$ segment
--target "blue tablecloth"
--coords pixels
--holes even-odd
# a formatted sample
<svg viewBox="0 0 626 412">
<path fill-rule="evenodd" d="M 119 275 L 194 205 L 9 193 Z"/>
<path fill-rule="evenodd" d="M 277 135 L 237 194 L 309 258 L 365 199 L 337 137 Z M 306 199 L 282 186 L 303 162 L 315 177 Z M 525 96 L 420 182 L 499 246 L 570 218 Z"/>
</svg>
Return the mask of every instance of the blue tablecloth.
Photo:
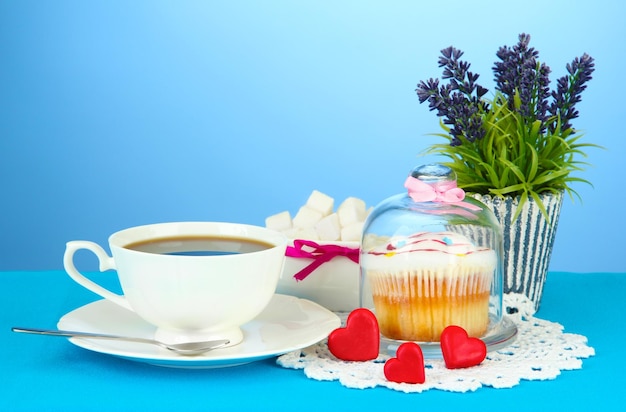
<svg viewBox="0 0 626 412">
<path fill-rule="evenodd" d="M 535 316 L 563 324 L 566 332 L 586 335 L 597 355 L 583 361 L 583 369 L 564 372 L 553 381 L 526 381 L 511 389 L 482 388 L 472 393 L 453 393 L 435 390 L 420 394 L 407 394 L 383 388 L 360 390 L 344 388 L 339 382 L 322 382 L 308 379 L 302 371 L 281 368 L 271 359 L 229 368 L 194 370 L 164 368 L 124 360 L 78 348 L 63 338 L 24 335 L 11 332 L 11 326 L 54 328 L 60 317 L 74 309 L 99 298 L 76 284 L 62 271 L 40 272 L 0 272 L 1 341 L 2 353 L 0 373 L 0 411 L 39 411 L 150 410 L 289 410 L 293 411 L 360 410 L 449 410 L 456 407 L 472 410 L 596 410 L 624 397 L 626 354 L 622 346 L 626 339 L 623 316 L 626 273 L 596 273 L 580 274 L 553 272 L 549 274 L 540 311 Z M 113 272 L 95 275 L 102 279 L 115 278 Z"/>
</svg>

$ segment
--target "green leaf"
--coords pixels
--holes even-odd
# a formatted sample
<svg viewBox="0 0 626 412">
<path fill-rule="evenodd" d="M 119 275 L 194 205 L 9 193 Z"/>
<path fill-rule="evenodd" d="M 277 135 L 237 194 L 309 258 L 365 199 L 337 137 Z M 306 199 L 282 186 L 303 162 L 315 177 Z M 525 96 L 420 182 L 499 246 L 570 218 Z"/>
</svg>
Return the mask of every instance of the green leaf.
<svg viewBox="0 0 626 412">
<path fill-rule="evenodd" d="M 517 220 L 517 219 L 523 208 L 523 207 L 528 200 L 528 194 L 525 192 L 521 194 L 519 202 L 516 210 L 514 215 L 512 219 L 513 221 Z"/>
<path fill-rule="evenodd" d="M 527 142 L 527 146 L 531 155 L 531 160 L 530 169 L 527 178 L 528 181 L 533 181 L 537 173 L 538 169 L 538 162 L 539 164 L 537 151 L 535 149 L 531 144 Z"/>
<path fill-rule="evenodd" d="M 536 192 L 532 191 L 530 193 L 535 202 L 536 203 L 547 222 L 551 222 L 548 214 L 545 208 L 545 206 L 541 198 Z"/>
</svg>

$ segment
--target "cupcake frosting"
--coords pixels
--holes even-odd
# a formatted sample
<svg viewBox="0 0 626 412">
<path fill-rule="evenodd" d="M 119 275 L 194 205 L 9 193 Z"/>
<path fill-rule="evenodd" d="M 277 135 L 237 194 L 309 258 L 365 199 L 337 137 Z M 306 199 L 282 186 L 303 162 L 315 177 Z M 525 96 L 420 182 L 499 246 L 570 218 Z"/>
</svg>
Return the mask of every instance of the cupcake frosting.
<svg viewBox="0 0 626 412">
<path fill-rule="evenodd" d="M 466 237 L 457 233 L 447 232 L 421 232 L 409 236 L 393 237 L 362 253 L 361 258 L 362 265 L 368 269 L 391 271 L 399 269 L 409 270 L 418 269 L 439 269 L 450 268 L 458 265 L 479 267 L 483 270 L 494 270 L 496 262 L 496 255 L 494 250 L 483 247 L 477 247 Z"/>
</svg>

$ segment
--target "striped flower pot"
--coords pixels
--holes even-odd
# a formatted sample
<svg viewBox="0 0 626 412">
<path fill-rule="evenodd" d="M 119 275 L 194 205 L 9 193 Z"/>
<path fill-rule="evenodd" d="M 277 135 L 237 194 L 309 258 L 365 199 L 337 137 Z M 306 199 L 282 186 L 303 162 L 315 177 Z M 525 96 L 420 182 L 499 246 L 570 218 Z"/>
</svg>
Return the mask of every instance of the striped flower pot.
<svg viewBox="0 0 626 412">
<path fill-rule="evenodd" d="M 539 307 L 547 274 L 558 223 L 563 197 L 563 192 L 556 194 L 546 193 L 540 195 L 549 217 L 549 222 L 545 219 L 537 204 L 532 198 L 522 206 L 522 211 L 516 221 L 512 220 L 519 203 L 519 197 L 509 197 L 501 198 L 487 195 L 471 194 L 474 198 L 482 202 L 493 211 L 503 228 L 504 270 L 503 279 L 504 293 L 522 293 L 531 299 L 535 306 L 536 311 Z"/>
</svg>

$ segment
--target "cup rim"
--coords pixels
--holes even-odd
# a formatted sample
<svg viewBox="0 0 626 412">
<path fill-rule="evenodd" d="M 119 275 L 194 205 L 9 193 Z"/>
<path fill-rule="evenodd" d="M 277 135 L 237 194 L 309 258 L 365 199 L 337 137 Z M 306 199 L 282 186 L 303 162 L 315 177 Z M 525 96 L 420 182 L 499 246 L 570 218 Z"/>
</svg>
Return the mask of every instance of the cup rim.
<svg viewBox="0 0 626 412">
<path fill-rule="evenodd" d="M 282 233 L 265 227 L 242 223 L 211 221 L 179 221 L 148 224 L 135 226 L 120 230 L 110 235 L 108 241 L 111 249 L 122 249 L 128 253 L 146 254 L 150 253 L 126 248 L 127 245 L 145 240 L 181 236 L 209 235 L 214 236 L 238 238 L 248 238 L 265 242 L 271 244 L 269 248 L 245 254 L 263 253 L 278 247 L 286 247 L 289 239 Z M 184 256 L 188 258 L 228 258 L 236 255 L 221 255 L 219 256 Z M 165 257 L 170 255 L 160 255 Z"/>
</svg>

